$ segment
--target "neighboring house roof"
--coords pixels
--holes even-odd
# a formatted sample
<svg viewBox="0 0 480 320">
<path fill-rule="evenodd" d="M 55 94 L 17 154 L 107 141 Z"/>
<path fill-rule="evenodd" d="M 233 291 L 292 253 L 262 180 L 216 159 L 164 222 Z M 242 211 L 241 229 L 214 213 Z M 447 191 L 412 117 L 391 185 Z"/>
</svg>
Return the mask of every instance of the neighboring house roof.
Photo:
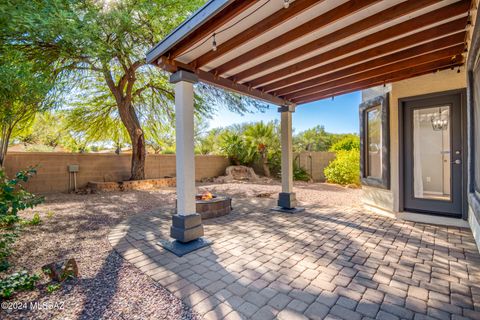
<svg viewBox="0 0 480 320">
<path fill-rule="evenodd" d="M 195 72 L 201 81 L 280 105 L 291 103 L 301 104 L 386 83 L 413 77 L 434 71 L 464 65 L 466 45 L 470 38 L 467 31 L 473 4 L 471 0 L 418 0 L 414 1 L 392 0 L 298 0 L 294 1 L 278 0 L 211 0 L 147 53 L 147 61 L 172 72 L 182 69 Z"/>
</svg>

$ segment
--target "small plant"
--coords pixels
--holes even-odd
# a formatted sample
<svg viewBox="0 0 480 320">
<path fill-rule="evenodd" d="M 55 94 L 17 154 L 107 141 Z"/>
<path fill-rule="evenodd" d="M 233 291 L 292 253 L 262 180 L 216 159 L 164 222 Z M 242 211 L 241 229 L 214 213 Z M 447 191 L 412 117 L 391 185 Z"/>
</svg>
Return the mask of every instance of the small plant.
<svg viewBox="0 0 480 320">
<path fill-rule="evenodd" d="M 25 291 L 34 290 L 36 282 L 41 278 L 37 274 L 29 275 L 27 271 L 22 271 L 10 275 L 5 278 L 0 280 L 0 297 L 4 299 L 8 299 L 15 293 L 21 291 Z"/>
<path fill-rule="evenodd" d="M 53 211 L 49 211 L 46 213 L 46 217 L 49 219 L 53 218 L 55 214 Z"/>
<path fill-rule="evenodd" d="M 7 270 L 10 266 L 10 265 L 7 259 L 9 255 L 10 255 L 12 251 L 11 246 L 15 241 L 18 236 L 18 234 L 12 230 L 13 231 L 9 232 L 6 230 L 0 229 L 0 272 Z"/>
<path fill-rule="evenodd" d="M 61 284 L 57 283 L 52 283 L 47 286 L 46 291 L 50 294 L 60 289 L 61 288 Z"/>
<path fill-rule="evenodd" d="M 39 214 L 37 213 L 35 213 L 32 219 L 28 221 L 28 224 L 31 225 L 38 225 L 42 223 L 40 222 L 42 222 Z"/>
<path fill-rule="evenodd" d="M 297 181 L 305 181 L 307 182 L 311 180 L 311 177 L 309 173 L 302 167 L 294 163 L 293 168 L 293 179 Z"/>
</svg>

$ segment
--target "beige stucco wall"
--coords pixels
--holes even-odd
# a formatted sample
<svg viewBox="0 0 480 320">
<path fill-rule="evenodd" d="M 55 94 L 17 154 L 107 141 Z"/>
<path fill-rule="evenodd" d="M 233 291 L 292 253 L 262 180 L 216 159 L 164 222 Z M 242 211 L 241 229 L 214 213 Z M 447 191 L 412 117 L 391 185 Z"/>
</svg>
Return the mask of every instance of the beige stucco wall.
<svg viewBox="0 0 480 320">
<path fill-rule="evenodd" d="M 391 176 L 391 190 L 386 190 L 370 187 L 363 187 L 363 200 L 365 204 L 379 208 L 391 212 L 398 212 L 400 207 L 399 198 L 399 134 L 398 119 L 399 113 L 398 100 L 401 98 L 411 97 L 426 94 L 458 89 L 466 87 L 466 75 L 465 70 L 462 66 L 460 74 L 456 70 L 445 70 L 393 83 L 390 85 L 373 88 L 362 94 L 362 99 L 367 100 L 376 95 L 382 94 L 386 92 L 390 92 L 390 150 Z"/>
<path fill-rule="evenodd" d="M 84 187 L 90 181 L 118 181 L 127 180 L 130 175 L 130 154 L 84 154 L 62 153 L 8 153 L 5 165 L 7 175 L 12 178 L 15 173 L 30 166 L 38 166 L 37 175 L 26 185 L 28 190 L 32 192 L 42 193 L 63 192 L 68 191 L 69 177 L 67 166 L 72 164 L 79 165 L 80 170 L 77 175 L 77 187 Z M 146 159 L 146 179 L 162 178 L 166 176 L 175 177 L 175 155 L 148 155 Z M 227 158 L 220 156 L 195 156 L 196 179 L 219 176 L 224 174 L 229 162 Z"/>
</svg>

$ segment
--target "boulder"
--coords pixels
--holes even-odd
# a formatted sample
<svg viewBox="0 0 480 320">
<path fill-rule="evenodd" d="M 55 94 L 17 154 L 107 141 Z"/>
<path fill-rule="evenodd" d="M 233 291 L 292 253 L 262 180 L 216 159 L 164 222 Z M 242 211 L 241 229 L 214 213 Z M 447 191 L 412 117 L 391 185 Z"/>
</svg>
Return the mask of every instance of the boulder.
<svg viewBox="0 0 480 320">
<path fill-rule="evenodd" d="M 252 168 L 245 166 L 230 166 L 226 168 L 226 174 L 227 175 L 216 178 L 214 182 L 219 183 L 225 183 L 230 182 L 235 180 L 240 181 L 258 181 L 259 177 L 257 176 Z"/>
</svg>

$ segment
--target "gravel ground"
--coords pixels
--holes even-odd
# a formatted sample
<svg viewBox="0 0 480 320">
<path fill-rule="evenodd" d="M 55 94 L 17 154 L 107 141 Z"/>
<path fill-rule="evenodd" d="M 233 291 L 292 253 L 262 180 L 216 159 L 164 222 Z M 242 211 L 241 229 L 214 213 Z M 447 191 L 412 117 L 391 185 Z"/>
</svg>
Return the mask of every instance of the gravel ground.
<svg viewBox="0 0 480 320">
<path fill-rule="evenodd" d="M 31 302 L 39 303 L 42 308 L 34 310 L 0 310 L 0 319 L 174 319 L 198 319 L 198 316 L 178 299 L 127 262 L 114 252 L 108 242 L 107 237 L 110 228 L 129 216 L 151 210 L 159 207 L 172 210 L 174 206 L 174 189 L 162 190 L 118 192 L 84 195 L 57 194 L 48 196 L 46 203 L 24 214 L 24 218 L 31 218 L 34 212 L 38 212 L 42 218 L 42 225 L 27 228 L 15 245 L 15 251 L 10 260 L 13 265 L 39 274 L 41 266 L 54 261 L 59 261 L 72 257 L 76 258 L 79 268 L 80 278 L 64 282 L 61 289 L 50 294 L 46 292 L 47 278 L 42 278 L 39 290 L 20 293 L 8 301 L 10 307 L 16 303 L 17 308 Z M 297 183 L 296 187 L 297 199 L 305 204 L 327 206 L 355 205 L 359 204 L 359 190 L 342 188 L 334 185 Z M 200 192 L 204 190 L 230 195 L 236 200 L 252 196 L 275 197 L 280 190 L 278 181 L 265 181 L 258 184 L 241 183 L 215 184 L 201 184 L 198 188 Z"/>
</svg>

